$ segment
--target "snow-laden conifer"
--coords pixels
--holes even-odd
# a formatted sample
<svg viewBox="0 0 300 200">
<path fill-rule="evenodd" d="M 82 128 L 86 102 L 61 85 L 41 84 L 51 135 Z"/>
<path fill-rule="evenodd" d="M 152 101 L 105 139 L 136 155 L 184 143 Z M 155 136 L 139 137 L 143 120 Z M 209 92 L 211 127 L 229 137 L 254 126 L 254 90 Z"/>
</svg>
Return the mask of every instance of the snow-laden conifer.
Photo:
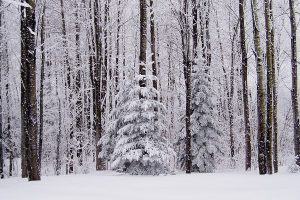
<svg viewBox="0 0 300 200">
<path fill-rule="evenodd" d="M 149 82 L 152 81 L 152 76 L 138 76 L 135 80 L 126 83 L 118 96 L 118 104 L 112 113 L 111 117 L 112 121 L 109 124 L 107 134 L 101 139 L 100 144 L 102 145 L 103 151 L 102 156 L 112 161 L 112 169 L 135 175 L 155 175 L 169 173 L 170 171 L 170 164 L 175 155 L 173 150 L 165 137 L 167 134 L 167 128 L 163 123 L 166 111 L 165 106 L 153 97 L 159 96 L 159 92 L 152 86 L 140 87 L 138 83 L 140 78 L 147 78 Z M 141 94 L 144 98 L 139 98 Z"/>
</svg>

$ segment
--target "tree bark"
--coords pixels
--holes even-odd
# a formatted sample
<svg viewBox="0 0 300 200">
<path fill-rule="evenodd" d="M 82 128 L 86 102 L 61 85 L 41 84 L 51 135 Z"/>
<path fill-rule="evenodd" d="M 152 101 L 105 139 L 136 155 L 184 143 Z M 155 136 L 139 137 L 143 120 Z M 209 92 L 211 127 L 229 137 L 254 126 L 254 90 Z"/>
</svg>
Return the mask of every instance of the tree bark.
<svg viewBox="0 0 300 200">
<path fill-rule="evenodd" d="M 273 78 L 272 53 L 271 34 L 270 13 L 270 7 L 269 0 L 264 0 L 265 8 L 265 19 L 266 41 L 266 46 L 267 50 L 266 54 L 267 58 L 267 113 L 266 142 L 266 163 L 268 175 L 273 173 L 272 147 L 273 127 Z"/>
<path fill-rule="evenodd" d="M 40 116 L 39 136 L 39 170 L 41 170 L 42 157 L 43 141 L 43 136 L 44 116 L 44 89 L 45 69 L 45 14 L 46 6 L 46 2 L 45 0 L 43 7 L 42 13 L 41 32 L 41 70 L 40 89 L 40 105 L 39 103 Z"/>
<path fill-rule="evenodd" d="M 75 6 L 77 6 L 75 13 L 75 20 L 76 20 L 75 24 L 75 28 L 76 34 L 75 32 L 76 54 L 76 69 L 75 86 L 76 104 L 75 113 L 76 113 L 75 117 L 76 127 L 76 143 L 77 141 L 76 150 L 76 154 L 78 161 L 79 166 L 82 166 L 83 162 L 82 154 L 83 150 L 83 134 L 82 136 L 83 120 L 82 112 L 83 106 L 83 98 L 81 89 L 82 89 L 81 77 L 82 75 L 81 63 L 80 48 L 80 32 L 79 15 L 79 11 L 81 7 L 80 3 L 79 3 Z"/>
<path fill-rule="evenodd" d="M 261 48 L 260 39 L 259 20 L 257 12 L 257 0 L 252 0 L 251 3 L 252 12 L 253 30 L 254 40 L 257 68 L 257 101 L 258 131 L 257 135 L 258 147 L 258 159 L 259 173 L 262 175 L 267 173 L 266 164 L 266 157 L 265 152 L 266 154 L 265 139 L 266 126 L 265 119 L 265 107 L 264 84 L 264 70 L 262 62 Z"/>
<path fill-rule="evenodd" d="M 277 115 L 278 109 L 278 98 L 277 89 L 276 70 L 276 66 L 275 68 L 276 63 L 275 40 L 275 25 L 273 13 L 273 0 L 270 0 L 270 11 L 271 31 L 271 45 L 272 65 L 272 70 L 273 90 L 273 157 L 274 173 L 277 173 L 278 171 L 278 119 Z"/>
<path fill-rule="evenodd" d="M 56 149 L 56 164 L 55 169 L 56 175 L 60 175 L 61 171 L 61 165 L 60 148 L 61 144 L 62 128 L 62 121 L 61 104 L 61 100 L 59 96 L 58 89 L 58 76 L 56 73 L 56 96 L 58 100 L 58 130 L 59 128 L 56 140 L 57 144 Z"/>
<path fill-rule="evenodd" d="M 21 35 L 21 160 L 22 178 L 27 178 L 28 176 L 28 166 L 27 162 L 28 158 L 28 132 L 27 123 L 28 103 L 27 96 L 28 90 L 27 92 L 28 86 L 28 79 L 27 58 L 27 43 L 26 32 L 27 28 L 26 13 L 26 8 L 22 6 L 21 9 L 21 27 L 20 31 Z M 25 0 L 21 1 L 25 3 Z"/>
<path fill-rule="evenodd" d="M 147 47 L 147 5 L 146 0 L 140 0 L 140 44 L 139 67 L 139 74 L 143 76 L 147 75 L 146 74 L 146 59 L 147 53 L 146 55 Z M 146 87 L 146 79 L 147 78 L 143 77 L 139 80 L 139 86 L 142 87 Z M 140 94 L 140 98 L 143 98 L 143 96 L 144 95 Z"/>
<path fill-rule="evenodd" d="M 25 0 L 31 6 L 26 8 L 26 29 L 24 35 L 26 37 L 27 45 L 26 53 L 27 55 L 26 65 L 28 72 L 28 87 L 27 91 L 28 103 L 28 111 L 27 115 L 28 119 L 27 125 L 28 131 L 28 161 L 29 181 L 41 180 L 40 179 L 39 165 L 38 158 L 38 150 L 37 143 L 38 133 L 38 129 L 37 108 L 36 85 L 36 56 L 35 52 L 36 50 L 35 35 L 34 33 L 36 24 L 35 15 L 35 0 Z"/>
<path fill-rule="evenodd" d="M 244 113 L 245 133 L 245 169 L 246 171 L 251 170 L 251 133 L 249 115 L 249 110 L 248 89 L 248 78 L 247 80 L 248 72 L 248 60 L 246 47 L 245 18 L 244 7 L 245 3 L 244 0 L 239 0 L 239 7 L 240 27 L 240 33 L 242 57 L 242 73 L 243 91 L 243 95 Z"/>
<path fill-rule="evenodd" d="M 291 50 L 292 54 L 291 58 L 292 72 L 292 88 L 291 92 L 292 100 L 293 115 L 294 131 L 294 151 L 297 165 L 300 166 L 300 127 L 299 116 L 298 95 L 298 78 L 297 71 L 298 73 L 297 58 L 297 27 L 295 15 L 295 4 L 294 0 L 289 0 L 290 19 L 291 29 Z"/>
<path fill-rule="evenodd" d="M 156 43 L 155 26 L 154 12 L 153 5 L 153 0 L 150 0 L 150 25 L 151 43 L 151 50 L 152 68 L 153 82 L 153 86 L 157 91 L 158 87 L 158 84 L 156 79 L 155 79 L 157 76 L 157 68 L 156 51 Z M 155 100 L 157 100 L 157 97 L 155 97 Z"/>
<path fill-rule="evenodd" d="M 185 162 L 186 172 L 187 174 L 191 173 L 192 167 L 191 141 L 191 116 L 192 112 L 191 105 L 192 81 L 191 79 L 192 71 L 192 64 L 190 56 L 190 30 L 188 17 L 189 11 L 189 2 L 188 0 L 184 0 L 183 3 L 183 10 L 180 15 L 181 30 L 182 46 L 183 61 L 184 69 L 184 73 L 186 89 L 186 116 L 185 120 L 186 124 L 185 151 Z"/>
<path fill-rule="evenodd" d="M 96 169 L 97 171 L 105 169 L 105 165 L 103 161 L 99 156 L 99 155 L 101 151 L 101 146 L 98 147 L 98 143 L 102 136 L 102 121 L 101 102 L 102 104 L 101 95 L 101 73 L 103 64 L 102 47 L 102 39 L 101 41 L 102 33 L 102 24 L 101 18 L 99 1 L 97 0 L 96 0 L 94 6 L 94 12 L 95 40 L 95 59 L 94 80 L 94 84 L 95 84 L 94 88 L 95 92 L 94 93 L 94 101 L 93 99 L 95 110 L 94 108 L 95 114 L 94 112 L 95 120 L 95 136 L 96 158 Z"/>
</svg>

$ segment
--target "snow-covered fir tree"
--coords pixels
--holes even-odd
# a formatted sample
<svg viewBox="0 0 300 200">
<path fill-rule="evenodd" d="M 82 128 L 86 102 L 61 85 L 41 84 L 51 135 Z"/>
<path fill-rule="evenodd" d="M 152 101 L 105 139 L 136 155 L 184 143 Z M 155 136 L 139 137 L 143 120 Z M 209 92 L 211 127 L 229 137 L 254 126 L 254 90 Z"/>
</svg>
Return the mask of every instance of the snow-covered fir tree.
<svg viewBox="0 0 300 200">
<path fill-rule="evenodd" d="M 220 143 L 220 139 L 221 133 L 216 122 L 218 121 L 213 118 L 218 115 L 215 112 L 214 100 L 213 91 L 211 84 L 210 76 L 206 67 L 199 67 L 194 75 L 193 82 L 192 97 L 192 105 L 193 113 L 191 117 L 192 127 L 191 125 L 192 133 L 192 167 L 193 171 L 202 172 L 214 172 L 216 168 L 215 154 L 221 153 Z"/>
<path fill-rule="evenodd" d="M 213 118 L 217 116 L 216 111 L 214 103 L 214 95 L 210 76 L 208 72 L 207 67 L 198 67 L 198 68 L 193 75 L 192 92 L 192 99 L 191 104 L 193 112 L 191 118 L 191 122 L 192 142 L 191 146 L 192 156 L 192 172 L 210 173 L 215 171 L 216 167 L 216 154 L 222 153 L 220 145 L 221 147 L 220 137 L 222 134 L 218 127 L 217 120 Z M 183 150 L 185 147 L 185 133 L 182 133 L 179 138 L 178 143 L 180 145 L 179 152 L 179 164 L 181 168 L 184 168 L 185 162 L 185 155 Z"/>
<path fill-rule="evenodd" d="M 111 159 L 112 165 L 112 169 L 135 175 L 152 175 L 165 174 L 171 172 L 171 167 L 170 163 L 175 159 L 175 154 L 170 144 L 166 138 L 167 132 L 167 128 L 163 123 L 166 111 L 164 105 L 155 99 L 154 97 L 159 96 L 159 92 L 153 86 L 140 87 L 138 83 L 140 78 L 144 78 L 142 76 L 138 76 L 135 80 L 126 82 L 120 93 L 117 97 L 118 99 L 116 108 L 112 113 L 111 119 L 115 118 L 108 125 L 107 133 L 100 141 L 104 152 L 100 155 L 107 159 Z M 152 77 L 148 76 L 148 82 L 152 81 Z M 144 98 L 138 97 L 141 93 Z"/>
</svg>

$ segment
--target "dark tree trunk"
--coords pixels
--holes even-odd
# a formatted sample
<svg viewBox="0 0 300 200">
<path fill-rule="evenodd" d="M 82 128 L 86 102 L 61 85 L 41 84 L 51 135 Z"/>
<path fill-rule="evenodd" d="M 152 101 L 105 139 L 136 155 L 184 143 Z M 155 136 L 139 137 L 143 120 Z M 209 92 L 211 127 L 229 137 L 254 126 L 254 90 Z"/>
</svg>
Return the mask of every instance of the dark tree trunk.
<svg viewBox="0 0 300 200">
<path fill-rule="evenodd" d="M 81 81 L 82 71 L 81 66 L 80 45 L 80 29 L 79 18 L 79 14 L 78 14 L 81 7 L 80 3 L 79 3 L 75 12 L 75 20 L 76 20 L 75 24 L 75 28 L 76 34 L 75 33 L 76 49 L 76 71 L 75 84 L 76 104 L 75 112 L 76 114 L 75 118 L 76 124 L 76 139 L 77 143 L 76 148 L 76 155 L 79 162 L 79 166 L 82 166 L 83 162 L 82 154 L 83 150 L 83 134 L 82 136 L 83 120 L 82 112 L 83 106 L 83 98 L 81 88 L 82 86 Z"/>
<path fill-rule="evenodd" d="M 273 78 L 272 53 L 271 34 L 270 13 L 270 7 L 269 0 L 265 0 L 264 2 L 265 6 L 265 24 L 266 34 L 267 62 L 267 113 L 266 142 L 266 161 L 268 175 L 273 173 L 272 147 L 273 127 Z"/>
<path fill-rule="evenodd" d="M 60 148 L 61 144 L 62 128 L 62 119 L 61 106 L 61 102 L 58 91 L 58 76 L 56 73 L 56 96 L 58 100 L 58 119 L 58 132 L 56 140 L 57 144 L 56 149 L 56 164 L 55 169 L 56 175 L 60 175 L 61 171 L 61 165 Z"/>
<path fill-rule="evenodd" d="M 290 17 L 291 31 L 291 49 L 292 55 L 291 59 L 292 71 L 292 88 L 291 92 L 292 98 L 293 118 L 294 128 L 294 150 L 296 159 L 296 163 L 299 167 L 300 165 L 300 127 L 299 116 L 298 95 L 298 89 L 297 60 L 297 21 L 296 23 L 294 0 L 289 0 Z"/>
<path fill-rule="evenodd" d="M 121 27 L 120 23 L 121 19 L 121 0 L 118 0 L 118 5 L 117 22 L 117 30 L 116 47 L 116 64 L 114 72 L 115 89 L 115 93 L 116 95 L 119 91 L 119 73 L 120 55 L 120 35 Z M 116 101 L 115 104 L 117 103 Z"/>
<path fill-rule="evenodd" d="M 102 135 L 102 123 L 101 102 L 102 102 L 101 97 L 101 73 L 103 64 L 102 47 L 102 43 L 101 39 L 102 35 L 101 15 L 99 2 L 100 1 L 96 0 L 94 6 L 94 12 L 95 40 L 95 59 L 94 80 L 94 97 L 93 101 L 95 121 L 95 136 L 96 158 L 96 169 L 97 171 L 105 169 L 105 165 L 103 161 L 99 156 L 99 155 L 101 151 L 101 145 L 99 148 L 98 145 L 97 145 Z"/>
<path fill-rule="evenodd" d="M 156 89 L 158 89 L 158 84 L 156 79 L 155 79 L 157 76 L 157 68 L 156 51 L 156 43 L 155 26 L 154 12 L 153 5 L 153 0 L 150 0 L 150 25 L 151 43 L 151 51 L 152 67 L 153 83 L 153 87 Z M 157 97 L 154 98 L 157 100 Z"/>
<path fill-rule="evenodd" d="M 27 162 L 28 158 L 28 130 L 27 125 L 28 117 L 27 119 L 28 111 L 28 101 L 27 96 L 28 90 L 27 92 L 28 86 L 28 79 L 27 58 L 27 44 L 28 42 L 26 36 L 27 27 L 26 14 L 26 9 L 25 7 L 21 7 L 21 31 L 20 29 L 21 35 L 21 160 L 22 178 L 27 178 L 28 176 L 28 166 Z M 21 1 L 25 3 L 25 0 Z"/>
<path fill-rule="evenodd" d="M 69 103 L 70 103 L 73 97 L 71 91 L 72 91 L 71 82 L 71 68 L 69 60 L 69 56 L 67 39 L 66 24 L 65 14 L 64 5 L 64 1 L 62 0 L 60 0 L 61 13 L 62 27 L 63 44 L 64 58 L 64 65 L 67 69 L 66 75 L 67 79 L 66 84 L 66 88 L 65 88 L 67 92 L 66 93 Z M 74 151 L 73 146 L 70 145 L 72 144 L 68 144 L 68 156 L 67 154 L 68 160 L 66 168 L 66 173 L 73 173 L 74 169 Z M 74 127 L 70 126 L 69 135 L 70 141 L 72 141 L 71 137 L 72 138 L 74 137 L 73 128 Z M 70 110 L 70 118 L 73 119 L 71 107 Z"/>
<path fill-rule="evenodd" d="M 246 171 L 251 170 L 251 133 L 249 115 L 249 110 L 248 89 L 248 81 L 247 77 L 248 73 L 248 60 L 246 46 L 246 39 L 245 20 L 244 7 L 245 3 L 244 0 L 239 0 L 239 6 L 240 26 L 241 47 L 242 55 L 242 72 L 243 92 L 244 113 L 245 133 L 245 169 Z"/>
<path fill-rule="evenodd" d="M 266 130 L 265 115 L 265 106 L 264 83 L 264 67 L 263 69 L 261 50 L 260 37 L 259 20 L 257 12 L 257 0 L 253 0 L 251 1 L 252 13 L 253 27 L 254 41 L 257 66 L 257 101 L 258 131 L 257 135 L 258 147 L 258 159 L 259 173 L 262 175 L 267 173 L 266 164 L 266 159 L 265 134 Z"/>
<path fill-rule="evenodd" d="M 32 7 L 26 7 L 26 29 L 24 35 L 26 38 L 27 43 L 26 56 L 26 65 L 28 72 L 28 89 L 26 90 L 28 99 L 28 110 L 27 114 L 28 120 L 27 124 L 28 132 L 28 161 L 29 181 L 41 180 L 40 179 L 39 165 L 38 158 L 38 146 L 37 148 L 38 130 L 37 108 L 36 85 L 36 60 L 35 55 L 36 57 L 35 50 L 36 52 L 35 36 L 31 31 L 35 31 L 35 27 L 36 23 L 35 18 L 35 0 L 30 0 L 25 1 Z"/>
<path fill-rule="evenodd" d="M 277 173 L 278 171 L 278 138 L 278 119 L 277 115 L 278 109 L 278 101 L 277 86 L 276 73 L 276 69 L 275 65 L 276 65 L 275 59 L 276 61 L 275 42 L 275 25 L 273 13 L 273 2 L 274 1 L 270 0 L 269 5 L 270 3 L 270 11 L 271 31 L 271 45 L 272 65 L 272 70 L 273 90 L 273 157 L 274 173 Z"/>
<path fill-rule="evenodd" d="M 186 89 L 186 116 L 185 120 L 186 122 L 185 126 L 186 124 L 185 151 L 185 161 L 186 173 L 191 173 L 192 167 L 191 141 L 191 116 L 192 112 L 191 105 L 192 79 L 191 81 L 192 69 L 192 64 L 190 56 L 190 30 L 188 17 L 189 9 L 189 1 L 185 0 L 184 0 L 183 5 L 183 10 L 181 14 L 180 15 L 181 34 L 182 44 L 183 62 L 184 66 L 184 73 Z"/>
<path fill-rule="evenodd" d="M 147 47 L 147 5 L 146 0 L 140 0 L 140 44 L 139 67 L 139 74 L 143 76 L 147 75 L 146 74 L 146 59 L 147 53 L 146 55 Z M 146 87 L 146 78 L 144 77 L 140 80 L 139 81 L 139 86 L 142 87 Z M 143 96 L 144 95 L 140 94 L 140 98 L 143 98 Z"/>
<path fill-rule="evenodd" d="M 39 106 L 40 112 L 40 116 L 39 137 L 39 170 L 41 170 L 43 142 L 43 136 L 44 116 L 44 87 L 45 71 L 44 73 L 45 65 L 45 19 L 46 1 L 43 6 L 42 16 L 41 29 L 41 70 L 40 89 L 40 102 Z"/>
</svg>

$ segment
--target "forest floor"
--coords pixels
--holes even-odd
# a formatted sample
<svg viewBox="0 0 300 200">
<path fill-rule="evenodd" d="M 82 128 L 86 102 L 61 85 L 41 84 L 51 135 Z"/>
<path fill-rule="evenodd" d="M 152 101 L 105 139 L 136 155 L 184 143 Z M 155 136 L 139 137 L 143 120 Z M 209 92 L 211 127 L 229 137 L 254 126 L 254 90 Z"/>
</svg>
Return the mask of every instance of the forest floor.
<svg viewBox="0 0 300 200">
<path fill-rule="evenodd" d="M 29 182 L 25 179 L 15 178 L 0 180 L 0 200 L 228 200 L 298 200 L 300 188 L 300 174 L 290 174 L 283 172 L 273 175 L 258 176 L 256 172 L 251 172 L 247 173 L 243 172 L 226 172 L 210 174 L 194 174 L 188 175 L 181 173 L 176 175 L 160 176 L 132 176 L 114 173 L 106 170 L 106 172 L 97 172 L 85 175 L 43 176 L 41 182 Z"/>
</svg>

